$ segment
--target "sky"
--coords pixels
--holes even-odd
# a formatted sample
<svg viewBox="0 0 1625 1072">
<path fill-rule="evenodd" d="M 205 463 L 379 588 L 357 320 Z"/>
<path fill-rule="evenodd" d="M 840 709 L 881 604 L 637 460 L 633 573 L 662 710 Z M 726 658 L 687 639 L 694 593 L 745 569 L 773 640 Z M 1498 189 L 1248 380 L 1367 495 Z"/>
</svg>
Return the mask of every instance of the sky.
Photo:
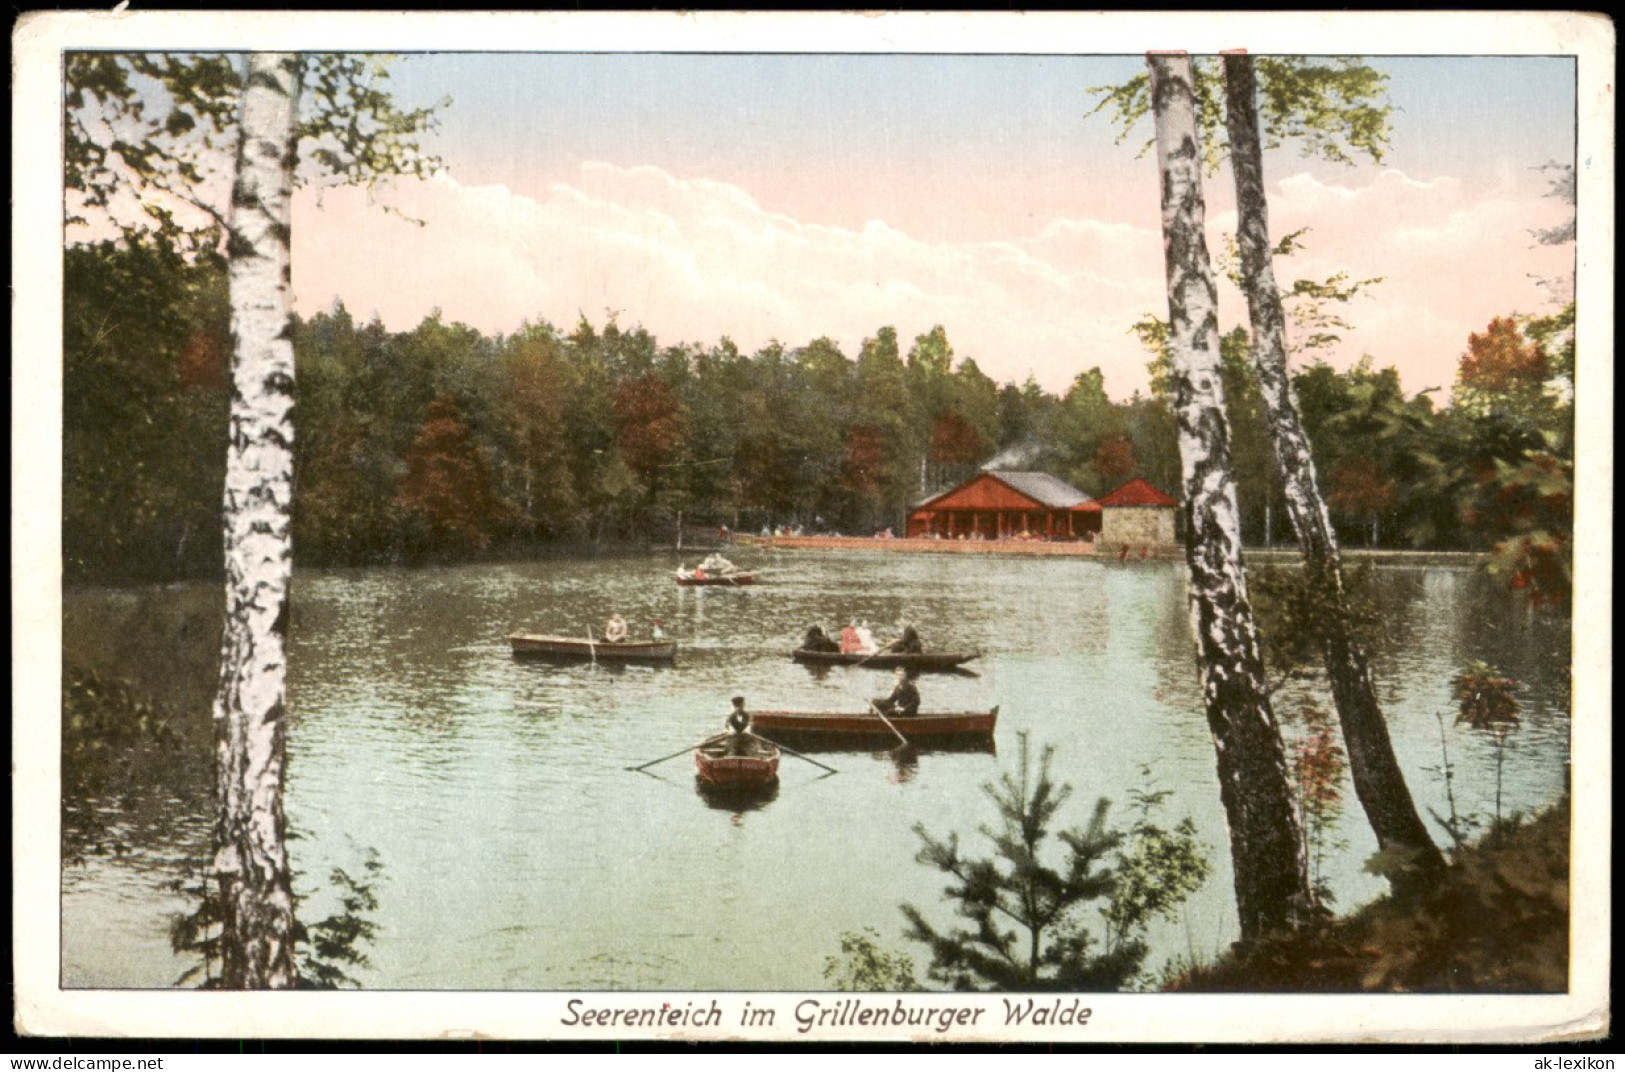
<svg viewBox="0 0 1625 1072">
<path fill-rule="evenodd" d="M 389 86 L 403 105 L 449 101 L 426 147 L 447 162 L 444 174 L 384 190 L 305 189 L 294 207 L 294 282 L 298 311 L 309 316 L 341 300 L 354 315 L 407 331 L 433 311 L 494 335 L 544 320 L 567 332 L 580 317 L 647 328 L 662 344 L 713 344 L 726 335 L 748 352 L 775 340 L 793 347 L 827 335 L 849 356 L 886 324 L 906 343 L 941 323 L 955 351 L 1001 383 L 1033 378 L 1056 393 L 1098 365 L 1114 398 L 1146 387 L 1146 357 L 1129 328 L 1146 314 L 1166 315 L 1156 171 L 1147 120 L 1124 140 L 1093 107 L 1092 87 L 1121 83 L 1144 68 L 1138 56 L 586 54 L 408 54 L 395 61 Z M 1277 267 L 1278 278 L 1382 279 L 1343 311 L 1352 328 L 1324 358 L 1342 367 L 1368 353 L 1380 366 L 1397 365 L 1408 390 L 1449 386 L 1468 337 L 1498 315 L 1553 312 L 1558 299 L 1539 280 L 1572 276 L 1574 246 L 1537 247 L 1529 231 L 1557 225 L 1571 209 L 1550 196 L 1543 164 L 1574 162 L 1575 66 L 1570 58 L 1370 58 L 1389 78 L 1393 143 L 1383 161 L 1346 166 L 1304 159 L 1290 146 L 1265 157 L 1273 234 L 1308 228 L 1303 251 Z M 1235 228 L 1230 176 L 1224 169 L 1205 183 L 1212 250 Z M 1243 301 L 1226 286 L 1220 309 L 1223 329 L 1246 322 Z"/>
</svg>

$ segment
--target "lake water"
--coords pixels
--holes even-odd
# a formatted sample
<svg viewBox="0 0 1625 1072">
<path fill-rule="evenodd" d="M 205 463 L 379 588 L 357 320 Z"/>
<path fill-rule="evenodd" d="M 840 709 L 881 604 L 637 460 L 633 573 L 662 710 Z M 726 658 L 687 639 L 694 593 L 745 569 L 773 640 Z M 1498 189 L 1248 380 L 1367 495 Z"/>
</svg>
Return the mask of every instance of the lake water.
<svg viewBox="0 0 1625 1072">
<path fill-rule="evenodd" d="M 297 576 L 291 637 L 288 813 L 305 920 L 336 911 L 333 867 L 359 875 L 370 852 L 381 864 L 370 967 L 356 972 L 365 987 L 394 989 L 819 989 L 842 932 L 871 927 L 924 970 L 927 952 L 902 938 L 904 901 L 949 924 L 941 874 L 917 862 L 917 823 L 981 851 L 977 828 L 995 815 L 980 786 L 1012 766 L 1020 733 L 1055 747 L 1054 774 L 1075 790 L 1061 817 L 1081 826 L 1098 796 L 1111 798 L 1124 821 L 1129 793 L 1147 783 L 1171 791 L 1162 818 L 1192 817 L 1211 855 L 1214 874 L 1177 919 L 1156 928 L 1148 969 L 1179 953 L 1210 957 L 1236 937 L 1226 830 L 1188 632 L 1182 563 L 741 551 L 734 558 L 765 573 L 754 589 L 678 589 L 670 580 L 676 554 L 432 569 L 305 572 Z M 1387 633 L 1376 659 L 1382 698 L 1403 769 L 1421 808 L 1447 814 L 1437 714 L 1443 713 L 1459 811 L 1488 814 L 1494 808 L 1495 754 L 1491 739 L 1452 722 L 1452 673 L 1479 658 L 1524 681 L 1524 719 L 1505 753 L 1502 810 L 1539 808 L 1557 799 L 1566 783 L 1569 733 L 1569 644 L 1563 624 L 1532 618 L 1472 567 L 1379 568 L 1376 577 Z M 636 774 L 625 770 L 721 730 L 733 694 L 755 707 L 855 710 L 890 687 L 890 674 L 867 669 L 810 670 L 787 657 L 810 622 L 833 626 L 865 617 L 885 639 L 907 618 L 933 649 L 978 649 L 977 676 L 925 676 L 919 681 L 925 709 L 1001 708 L 996 753 L 820 753 L 834 777 L 786 755 L 777 794 L 751 809 L 719 807 L 699 794 L 687 755 Z M 168 919 L 191 908 L 177 888 L 207 855 L 209 757 L 186 754 L 149 789 L 67 802 L 64 833 L 63 984 L 72 987 L 169 987 L 190 963 L 169 951 Z M 582 634 L 617 610 L 641 633 L 656 617 L 682 646 L 675 667 L 624 668 L 515 662 L 504 638 L 512 630 Z M 1380 895 L 1385 885 L 1361 869 L 1376 846 L 1348 786 L 1347 807 L 1327 874 L 1341 910 Z M 1277 712 L 1291 710 L 1303 694 L 1281 693 Z"/>
</svg>

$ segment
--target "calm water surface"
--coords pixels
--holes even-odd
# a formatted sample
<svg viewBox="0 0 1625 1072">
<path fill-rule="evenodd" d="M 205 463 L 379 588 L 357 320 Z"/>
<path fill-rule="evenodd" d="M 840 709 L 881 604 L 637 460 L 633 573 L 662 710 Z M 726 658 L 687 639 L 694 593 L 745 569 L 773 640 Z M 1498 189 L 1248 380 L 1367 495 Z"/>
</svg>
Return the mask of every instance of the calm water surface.
<svg viewBox="0 0 1625 1072">
<path fill-rule="evenodd" d="M 337 866 L 357 875 L 370 850 L 382 864 L 376 939 L 360 981 L 373 989 L 817 989 L 842 932 L 871 926 L 922 965 L 929 957 L 902 939 L 902 901 L 947 924 L 940 874 L 915 862 L 917 822 L 939 836 L 957 830 L 977 849 L 976 828 L 994 815 L 980 786 L 1012 765 L 1021 732 L 1056 748 L 1054 772 L 1075 789 L 1063 818 L 1082 825 L 1099 795 L 1121 803 L 1147 780 L 1170 791 L 1163 817 L 1192 816 L 1213 857 L 1214 875 L 1177 920 L 1157 928 L 1149 968 L 1183 952 L 1210 956 L 1236 936 L 1227 842 L 1210 741 L 1200 710 L 1180 564 L 740 551 L 737 561 L 764 568 L 764 584 L 748 589 L 678 589 L 669 579 L 676 555 L 436 569 L 306 572 L 297 577 L 290 663 L 292 712 L 287 809 L 307 921 L 337 910 L 327 874 Z M 1452 712 L 1450 676 L 1480 658 L 1526 681 L 1525 718 L 1504 761 L 1503 810 L 1539 808 L 1561 794 L 1568 755 L 1568 644 L 1561 626 L 1528 618 L 1489 580 L 1464 567 L 1386 568 L 1377 574 L 1388 634 L 1377 657 L 1381 692 L 1401 762 L 1420 807 L 1446 813 L 1438 713 Z M 808 670 L 787 657 L 808 623 L 835 624 L 866 617 L 884 639 L 903 618 L 917 623 L 929 648 L 982 650 L 977 676 L 927 676 L 919 682 L 927 709 L 1001 708 L 996 754 L 821 753 L 837 776 L 785 756 L 777 795 L 750 809 L 716 805 L 698 794 L 686 755 L 641 774 L 625 770 L 720 730 L 734 693 L 756 707 L 856 710 L 889 687 L 890 675 L 866 669 Z M 74 802 L 66 809 L 63 979 L 67 986 L 170 986 L 189 963 L 168 951 L 167 920 L 190 907 L 174 887 L 207 852 L 206 756 L 181 789 Z M 675 668 L 620 668 L 515 662 L 503 637 L 512 630 L 580 634 L 617 610 L 641 633 L 656 617 L 682 646 Z M 1445 719 L 1458 810 L 1487 813 L 1495 807 L 1492 742 Z M 1385 889 L 1360 866 L 1376 847 L 1348 787 L 1342 850 L 1325 865 L 1339 907 L 1353 907 Z M 1277 712 L 1292 711 L 1309 693 L 1281 693 Z"/>
</svg>

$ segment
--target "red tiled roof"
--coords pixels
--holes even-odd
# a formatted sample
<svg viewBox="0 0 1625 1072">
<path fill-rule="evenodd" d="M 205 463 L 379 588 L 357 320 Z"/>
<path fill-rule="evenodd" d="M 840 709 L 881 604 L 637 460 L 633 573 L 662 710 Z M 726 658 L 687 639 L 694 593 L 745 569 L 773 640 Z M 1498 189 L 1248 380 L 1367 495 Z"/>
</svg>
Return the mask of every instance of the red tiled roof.
<svg viewBox="0 0 1625 1072">
<path fill-rule="evenodd" d="M 1142 479 L 1136 478 L 1099 499 L 1099 503 L 1105 507 L 1136 506 L 1177 506 L 1178 502 Z"/>
</svg>

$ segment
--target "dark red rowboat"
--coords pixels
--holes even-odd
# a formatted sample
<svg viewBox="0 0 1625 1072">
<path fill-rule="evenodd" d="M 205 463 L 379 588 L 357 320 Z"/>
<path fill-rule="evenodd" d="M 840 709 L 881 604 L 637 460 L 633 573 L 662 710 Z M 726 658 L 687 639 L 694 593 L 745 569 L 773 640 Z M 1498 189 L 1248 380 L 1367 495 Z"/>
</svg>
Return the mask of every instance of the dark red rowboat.
<svg viewBox="0 0 1625 1072">
<path fill-rule="evenodd" d="M 673 662 L 677 649 L 676 641 L 629 641 L 617 642 L 551 635 L 514 633 L 508 636 L 514 656 L 576 661 L 621 662 Z"/>
<path fill-rule="evenodd" d="M 812 665 L 839 665 L 862 666 L 878 669 L 906 668 L 914 672 L 944 672 L 956 670 L 963 664 L 977 658 L 979 653 L 898 653 L 882 652 L 865 655 L 859 652 L 824 652 L 799 648 L 792 652 L 793 659 L 800 663 Z"/>
<path fill-rule="evenodd" d="M 757 710 L 751 713 L 753 731 L 778 740 L 804 742 L 810 746 L 846 743 L 896 741 L 894 733 L 873 711 L 841 713 Z M 893 716 L 890 721 L 910 744 L 980 744 L 992 741 L 999 709 L 995 707 L 988 711 L 921 713 L 911 717 Z"/>
<path fill-rule="evenodd" d="M 751 751 L 742 755 L 730 755 L 726 741 L 705 744 L 695 749 L 695 760 L 698 777 L 702 783 L 712 787 L 740 789 L 763 787 L 776 781 L 781 751 L 767 742 L 750 740 Z"/>
<path fill-rule="evenodd" d="M 756 581 L 755 573 L 745 571 L 717 574 L 704 573 L 696 575 L 694 571 L 678 570 L 675 576 L 676 583 L 680 586 L 721 586 L 725 587 L 754 585 Z"/>
</svg>

